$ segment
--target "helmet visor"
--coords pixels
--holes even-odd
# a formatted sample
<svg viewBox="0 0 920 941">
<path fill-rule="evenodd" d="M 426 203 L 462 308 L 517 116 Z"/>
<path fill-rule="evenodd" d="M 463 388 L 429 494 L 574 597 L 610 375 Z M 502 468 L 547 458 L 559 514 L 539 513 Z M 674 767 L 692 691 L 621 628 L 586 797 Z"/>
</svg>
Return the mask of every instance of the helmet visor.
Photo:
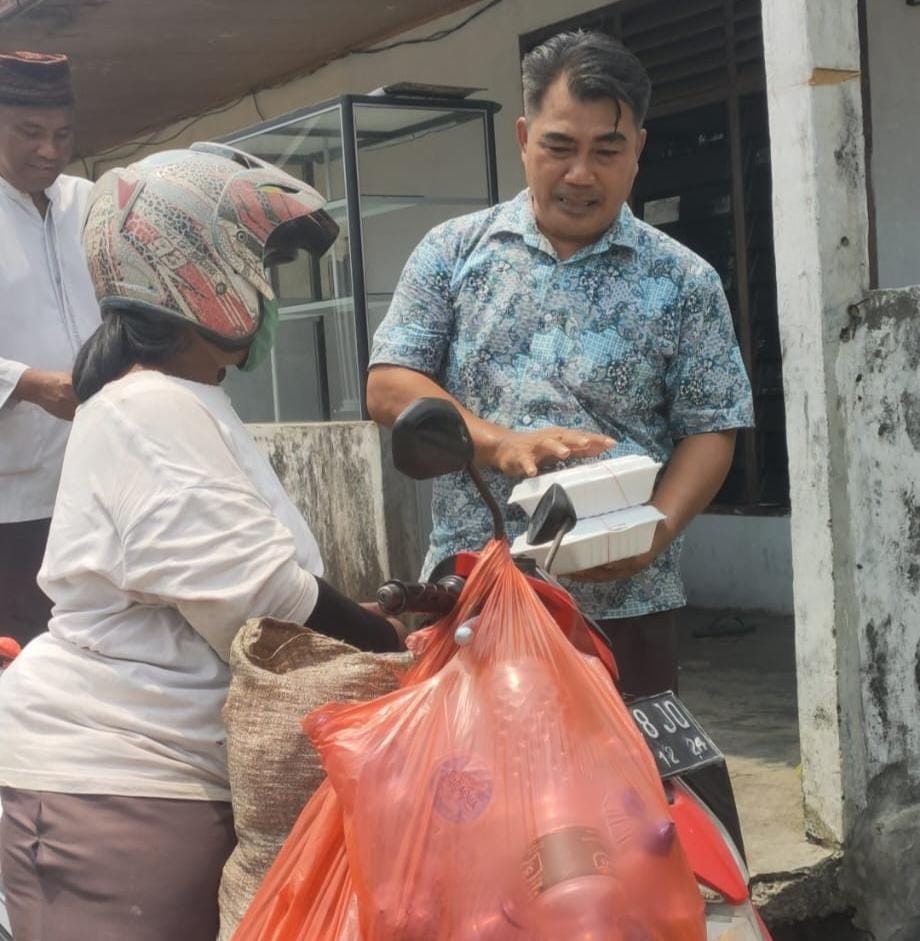
<svg viewBox="0 0 920 941">
<path fill-rule="evenodd" d="M 314 257 L 319 258 L 332 246 L 338 235 L 339 227 L 325 210 L 319 209 L 308 214 L 283 222 L 271 233 L 266 241 L 263 253 L 263 263 L 266 268 L 293 261 L 299 250 L 304 250 Z"/>
</svg>

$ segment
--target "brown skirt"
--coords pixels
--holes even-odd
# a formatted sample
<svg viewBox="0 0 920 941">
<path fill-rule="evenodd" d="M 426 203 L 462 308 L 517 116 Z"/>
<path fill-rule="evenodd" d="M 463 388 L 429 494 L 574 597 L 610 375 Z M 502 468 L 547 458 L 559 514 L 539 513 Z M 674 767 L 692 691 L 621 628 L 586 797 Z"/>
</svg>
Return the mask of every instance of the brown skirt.
<svg viewBox="0 0 920 941">
<path fill-rule="evenodd" d="M 217 896 L 221 870 L 235 843 L 231 806 L 224 802 L 87 795 L 70 795 L 5 788 L 0 791 L 4 813 L 0 825 L 0 866 L 15 941 L 215 941 L 219 924 Z"/>
</svg>

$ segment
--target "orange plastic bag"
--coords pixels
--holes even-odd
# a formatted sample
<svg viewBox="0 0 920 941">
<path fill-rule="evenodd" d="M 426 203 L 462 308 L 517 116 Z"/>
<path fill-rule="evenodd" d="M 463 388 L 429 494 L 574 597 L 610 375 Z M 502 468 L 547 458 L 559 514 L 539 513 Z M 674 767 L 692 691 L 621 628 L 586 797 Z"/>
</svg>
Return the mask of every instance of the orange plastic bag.
<svg viewBox="0 0 920 941">
<path fill-rule="evenodd" d="M 304 725 L 321 754 L 329 779 L 307 807 L 234 938 L 241 941 L 706 941 L 702 898 L 677 839 L 654 763 L 605 670 L 570 644 L 511 561 L 506 543 L 491 543 L 468 582 L 454 614 L 426 633 L 424 649 L 404 688 L 371 703 L 327 706 L 309 715 Z M 473 628 L 473 641 L 459 648 L 454 641 L 454 627 L 464 622 Z"/>
</svg>

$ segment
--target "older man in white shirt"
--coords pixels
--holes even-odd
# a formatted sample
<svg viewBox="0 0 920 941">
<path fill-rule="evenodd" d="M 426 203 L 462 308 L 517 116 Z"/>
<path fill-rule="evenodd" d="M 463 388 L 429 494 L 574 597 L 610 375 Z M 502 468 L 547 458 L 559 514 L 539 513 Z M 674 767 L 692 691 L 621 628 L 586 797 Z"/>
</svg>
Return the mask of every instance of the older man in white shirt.
<svg viewBox="0 0 920 941">
<path fill-rule="evenodd" d="M 73 153 L 73 96 L 67 57 L 18 52 L 0 56 L 0 634 L 10 634 L 23 644 L 46 628 L 50 604 L 34 581 L 42 560 L 68 433 L 76 404 L 69 375 L 77 352 L 99 324 L 99 313 L 81 245 L 81 227 L 91 182 L 61 174 Z"/>
</svg>

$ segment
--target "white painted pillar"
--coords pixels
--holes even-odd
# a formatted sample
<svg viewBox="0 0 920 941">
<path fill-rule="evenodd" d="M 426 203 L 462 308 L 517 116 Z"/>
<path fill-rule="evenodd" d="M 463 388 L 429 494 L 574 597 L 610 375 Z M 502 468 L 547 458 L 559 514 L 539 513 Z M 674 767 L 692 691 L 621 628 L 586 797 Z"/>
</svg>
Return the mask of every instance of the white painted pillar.
<svg viewBox="0 0 920 941">
<path fill-rule="evenodd" d="M 782 344 L 790 472 L 796 635 L 803 782 L 807 827 L 816 838 L 841 842 L 865 801 L 866 764 L 856 600 L 847 479 L 848 458 L 835 369 L 849 310 L 864 298 L 868 289 L 868 236 L 857 0 L 763 0 L 763 21 L 770 121 L 779 317 Z"/>
</svg>

